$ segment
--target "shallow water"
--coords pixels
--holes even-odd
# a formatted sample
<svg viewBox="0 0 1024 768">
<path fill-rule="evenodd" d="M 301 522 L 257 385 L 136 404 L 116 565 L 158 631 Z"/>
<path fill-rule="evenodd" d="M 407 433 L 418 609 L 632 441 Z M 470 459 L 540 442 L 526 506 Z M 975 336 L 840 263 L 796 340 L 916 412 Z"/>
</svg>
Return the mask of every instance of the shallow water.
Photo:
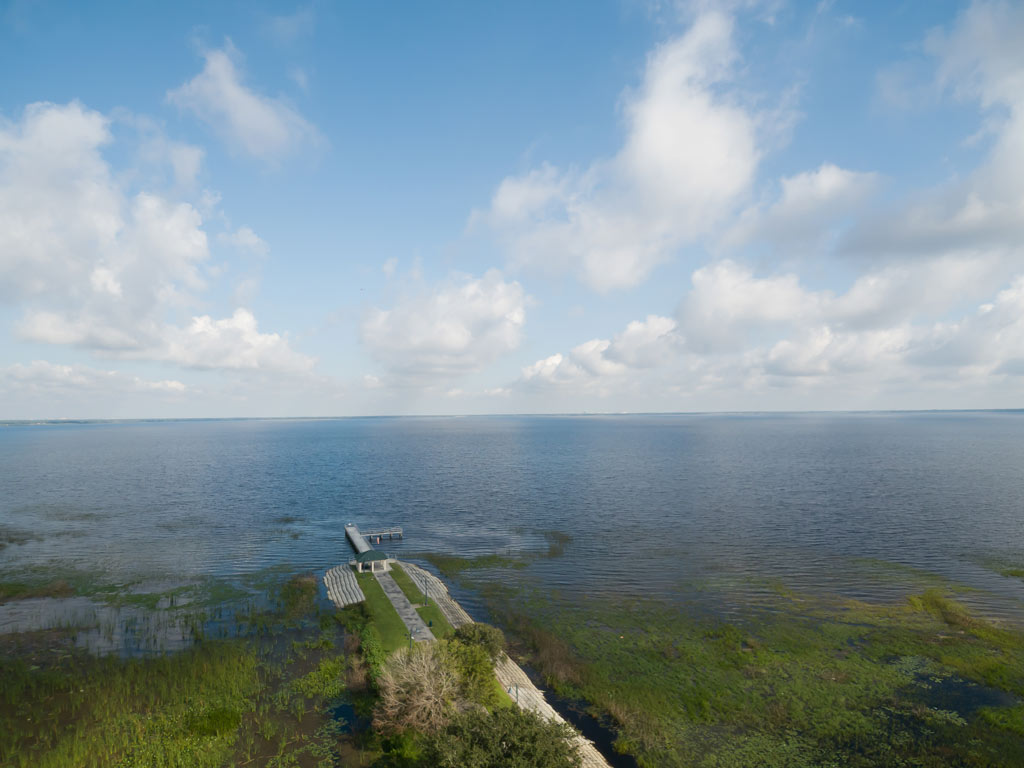
<svg viewBox="0 0 1024 768">
<path fill-rule="evenodd" d="M 999 576 L 992 563 L 1024 565 L 1024 412 L 978 413 L 505 417 L 89 423 L 0 427 L 0 532 L 14 542 L 0 550 L 3 578 L 38 569 L 98 571 L 113 582 L 164 579 L 174 582 L 209 576 L 239 577 L 279 564 L 321 571 L 350 557 L 342 525 L 402 525 L 407 536 L 382 548 L 405 555 L 429 551 L 463 555 L 546 552 L 545 530 L 563 530 L 574 537 L 560 557 L 540 557 L 513 577 L 562 594 L 646 594 L 738 612 L 784 588 L 891 600 L 929 585 L 925 571 L 981 591 L 964 593 L 963 599 L 992 616 L 1024 620 L 1024 580 Z"/>
</svg>

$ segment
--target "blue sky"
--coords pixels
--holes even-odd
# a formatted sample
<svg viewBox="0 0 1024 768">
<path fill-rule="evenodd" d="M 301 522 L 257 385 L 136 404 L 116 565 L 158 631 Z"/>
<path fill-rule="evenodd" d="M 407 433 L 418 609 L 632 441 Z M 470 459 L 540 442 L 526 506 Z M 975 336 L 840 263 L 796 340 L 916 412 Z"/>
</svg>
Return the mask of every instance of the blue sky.
<svg viewBox="0 0 1024 768">
<path fill-rule="evenodd" d="M 657 2 L 376 4 L 372 3 L 60 3 L 11 1 L 0 3 L 0 418 L 53 418 L 1019 407 L 1024 386 L 1024 18 L 1024 6 L 1006 2 Z"/>
</svg>

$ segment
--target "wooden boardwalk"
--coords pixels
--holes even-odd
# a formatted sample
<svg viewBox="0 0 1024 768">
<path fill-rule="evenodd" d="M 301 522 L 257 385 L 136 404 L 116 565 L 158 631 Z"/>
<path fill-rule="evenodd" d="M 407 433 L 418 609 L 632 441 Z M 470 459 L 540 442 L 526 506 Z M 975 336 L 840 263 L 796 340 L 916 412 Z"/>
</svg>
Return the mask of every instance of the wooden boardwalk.
<svg viewBox="0 0 1024 768">
<path fill-rule="evenodd" d="M 364 601 L 365 597 L 359 585 L 354 572 L 349 565 L 340 565 L 327 571 L 324 577 L 324 581 L 329 599 L 339 608 L 343 608 L 348 605 Z"/>
</svg>

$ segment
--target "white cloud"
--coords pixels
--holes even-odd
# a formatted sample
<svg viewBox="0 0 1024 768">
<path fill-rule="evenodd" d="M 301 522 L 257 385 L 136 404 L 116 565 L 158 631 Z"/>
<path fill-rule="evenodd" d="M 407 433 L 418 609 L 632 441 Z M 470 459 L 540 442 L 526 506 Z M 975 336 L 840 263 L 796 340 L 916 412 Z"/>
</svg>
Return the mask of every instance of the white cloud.
<svg viewBox="0 0 1024 768">
<path fill-rule="evenodd" d="M 222 233 L 219 237 L 220 240 L 229 244 L 243 252 L 258 256 L 266 256 L 269 251 L 268 244 L 254 232 L 251 228 L 242 226 L 233 232 L 227 233 Z"/>
<path fill-rule="evenodd" d="M 763 336 L 795 322 L 802 322 L 818 316 L 823 297 L 805 291 L 795 273 L 756 279 L 750 269 L 730 260 L 724 260 L 701 267 L 692 274 L 692 289 L 681 305 L 679 313 L 687 344 L 694 351 L 707 354 L 735 351 L 748 343 L 750 334 Z"/>
<path fill-rule="evenodd" d="M 686 34 L 657 48 L 648 58 L 642 87 L 624 96 L 627 137 L 621 150 L 612 159 L 597 161 L 584 171 L 562 170 L 546 165 L 517 177 L 506 178 L 497 189 L 487 212 L 474 214 L 473 221 L 486 223 L 505 241 L 514 264 L 571 271 L 596 290 L 603 291 L 634 285 L 645 279 L 654 267 L 670 258 L 679 247 L 710 231 L 730 212 L 750 187 L 760 156 L 756 141 L 757 119 L 722 92 L 730 82 L 737 57 L 732 41 L 732 20 L 714 11 L 700 15 Z"/>
<path fill-rule="evenodd" d="M 793 249 L 802 249 L 817 255 L 827 244 L 827 239 L 843 221 L 858 211 L 878 185 L 878 174 L 852 171 L 825 162 L 816 170 L 781 179 L 779 197 L 773 203 L 748 208 L 724 238 L 726 245 L 735 246 L 755 241 L 759 243 L 770 242 L 792 254 Z"/>
<path fill-rule="evenodd" d="M 1000 2 L 974 2 L 963 12 L 949 31 L 934 31 L 927 39 L 925 48 L 936 60 L 938 85 L 960 99 L 978 103 L 986 112 L 986 130 L 994 135 L 986 161 L 971 174 L 951 181 L 883 214 L 862 220 L 845 245 L 846 252 L 891 258 L 911 258 L 958 250 L 1004 247 L 1019 251 L 1024 232 L 1024 50 L 1019 41 L 1024 38 L 1024 6 Z"/>
<path fill-rule="evenodd" d="M 594 339 L 577 346 L 565 357 L 559 352 L 523 368 L 521 383 L 540 382 L 550 384 L 577 384 L 598 381 L 604 377 L 617 377 L 633 373 L 640 369 L 653 368 L 671 361 L 677 354 L 682 342 L 678 334 L 676 320 L 651 314 L 645 320 L 630 322 L 624 331 L 610 339 Z"/>
<path fill-rule="evenodd" d="M 168 100 L 180 108 L 191 112 L 221 135 L 232 149 L 238 148 L 251 155 L 263 158 L 278 158 L 310 142 L 320 143 L 320 135 L 316 128 L 284 101 L 260 94 L 244 85 L 237 64 L 240 55 L 229 40 L 224 49 L 207 51 L 204 55 L 205 65 L 202 72 L 193 79 L 167 94 Z"/>
<path fill-rule="evenodd" d="M 103 370 L 82 366 L 62 365 L 39 360 L 26 364 L 17 364 L 0 368 L 0 391 L 8 394 L 57 395 L 74 395 L 117 392 L 128 393 L 150 393 L 177 395 L 185 393 L 188 388 L 182 382 L 175 380 L 149 380 L 111 370 Z"/>
<path fill-rule="evenodd" d="M 285 46 L 292 46 L 299 40 L 312 34 L 315 29 L 315 13 L 312 5 L 297 9 L 294 13 L 290 14 L 270 17 L 265 24 L 265 28 L 271 39 L 280 45 Z"/>
<path fill-rule="evenodd" d="M 668 396 L 689 397 L 727 394 L 745 400 L 773 390 L 809 394 L 812 388 L 828 407 L 850 407 L 841 397 L 865 397 L 898 389 L 964 385 L 976 392 L 1024 373 L 1024 275 L 1019 273 L 987 300 L 956 313 L 959 283 L 992 284 L 991 275 L 979 279 L 976 259 L 940 257 L 931 261 L 888 267 L 859 277 L 842 293 L 808 290 L 794 273 L 757 277 L 749 268 L 730 260 L 707 265 L 693 272 L 691 290 L 680 307 L 678 321 L 654 315 L 632 323 L 613 339 L 594 339 L 526 366 L 514 388 L 520 391 L 542 389 L 606 399 L 628 395 L 632 402 L 656 402 Z M 809 401 L 788 400 L 788 407 L 808 407 Z"/>
<path fill-rule="evenodd" d="M 310 371 L 315 361 L 291 349 L 286 338 L 276 333 L 259 333 L 256 319 L 250 311 L 238 308 L 231 317 L 217 320 L 205 315 L 193 318 L 191 323 L 185 328 L 168 329 L 162 347 L 143 354 L 149 358 L 164 359 L 187 367 L 241 370 L 258 370 L 301 373 Z"/>
<path fill-rule="evenodd" d="M 209 259 L 208 241 L 200 212 L 187 202 L 175 202 L 147 191 L 129 193 L 102 156 L 102 149 L 112 141 L 108 118 L 73 101 L 65 106 L 41 103 L 28 106 L 20 122 L 0 124 L 0 299 L 26 308 L 17 329 L 24 338 L 37 342 L 84 347 L 109 356 L 166 360 L 188 366 L 294 370 L 307 370 L 311 361 L 288 350 L 285 337 L 258 333 L 252 314 L 242 309 L 223 321 L 206 320 L 217 334 L 194 334 L 197 320 L 182 329 L 168 317 L 188 317 L 206 285 L 201 269 Z M 241 244 L 256 248 L 263 241 L 244 227 L 231 236 Z"/>
<path fill-rule="evenodd" d="M 391 309 L 373 309 L 366 317 L 361 327 L 362 338 L 372 355 L 398 377 L 441 376 L 459 375 L 475 371 L 519 345 L 525 320 L 526 297 L 519 283 L 506 281 L 498 270 L 491 270 L 478 279 L 465 275 L 453 278 L 429 293 L 408 298 Z"/>
</svg>

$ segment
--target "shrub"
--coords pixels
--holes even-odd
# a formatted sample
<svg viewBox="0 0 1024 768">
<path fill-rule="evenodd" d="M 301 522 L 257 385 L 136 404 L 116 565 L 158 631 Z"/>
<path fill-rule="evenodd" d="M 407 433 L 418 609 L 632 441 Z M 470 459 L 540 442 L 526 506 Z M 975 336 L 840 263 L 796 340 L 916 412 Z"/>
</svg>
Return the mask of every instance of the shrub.
<svg viewBox="0 0 1024 768">
<path fill-rule="evenodd" d="M 463 644 L 482 647 L 489 657 L 492 664 L 496 663 L 501 654 L 505 650 L 506 644 L 505 638 L 500 629 L 483 623 L 469 623 L 458 628 L 455 632 L 455 638 Z"/>
<path fill-rule="evenodd" d="M 456 675 L 461 696 L 468 701 L 486 706 L 494 706 L 497 692 L 493 682 L 494 678 L 493 663 L 484 648 L 478 645 L 470 645 L 454 640 L 443 644 L 437 644 L 445 662 Z"/>
<path fill-rule="evenodd" d="M 359 630 L 361 653 L 371 680 L 376 681 L 384 671 L 387 660 L 387 654 L 385 650 L 379 632 L 373 624 L 366 624 Z"/>
</svg>

